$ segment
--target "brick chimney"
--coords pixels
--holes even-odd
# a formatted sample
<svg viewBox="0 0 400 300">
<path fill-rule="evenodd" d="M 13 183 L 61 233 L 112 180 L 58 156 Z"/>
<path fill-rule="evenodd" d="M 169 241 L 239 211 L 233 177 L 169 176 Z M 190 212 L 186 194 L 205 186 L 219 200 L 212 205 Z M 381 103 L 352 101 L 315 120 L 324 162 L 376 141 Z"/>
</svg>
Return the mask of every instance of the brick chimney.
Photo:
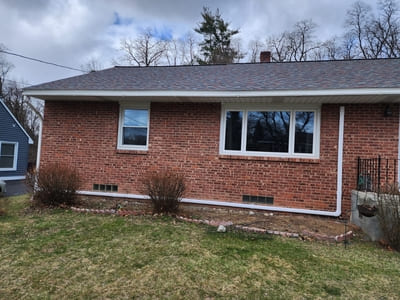
<svg viewBox="0 0 400 300">
<path fill-rule="evenodd" d="M 271 52 L 269 51 L 261 51 L 260 54 L 260 62 L 263 63 L 269 63 L 271 60 Z"/>
</svg>

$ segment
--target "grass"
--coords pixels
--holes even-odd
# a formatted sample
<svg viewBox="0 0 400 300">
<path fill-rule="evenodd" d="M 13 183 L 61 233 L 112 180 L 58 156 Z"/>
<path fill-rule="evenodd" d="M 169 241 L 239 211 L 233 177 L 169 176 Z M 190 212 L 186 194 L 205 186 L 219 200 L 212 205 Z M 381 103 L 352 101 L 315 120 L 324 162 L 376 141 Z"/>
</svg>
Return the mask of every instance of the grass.
<svg viewBox="0 0 400 300">
<path fill-rule="evenodd" d="M 28 202 L 27 196 L 9 198 L 5 205 L 7 214 L 0 217 L 0 299 L 82 298 L 87 299 L 122 298 L 159 299 L 215 299 L 224 298 L 247 299 L 284 299 L 323 298 L 392 299 L 400 296 L 400 253 L 386 251 L 371 243 L 354 242 L 346 249 L 340 244 L 329 244 L 260 235 L 231 232 L 222 234 L 209 227 L 179 222 L 171 218 L 133 217 L 126 218 L 100 215 L 82 214 L 60 209 L 41 212 L 25 212 Z"/>
</svg>

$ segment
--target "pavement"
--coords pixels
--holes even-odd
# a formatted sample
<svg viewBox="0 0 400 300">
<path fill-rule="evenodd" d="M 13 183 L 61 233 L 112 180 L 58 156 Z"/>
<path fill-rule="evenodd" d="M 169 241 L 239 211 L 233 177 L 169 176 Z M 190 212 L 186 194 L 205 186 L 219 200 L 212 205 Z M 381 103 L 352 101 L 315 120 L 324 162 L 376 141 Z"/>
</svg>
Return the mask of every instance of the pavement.
<svg viewBox="0 0 400 300">
<path fill-rule="evenodd" d="M 15 180 L 11 181 L 6 181 L 6 192 L 4 196 L 8 197 L 9 196 L 15 196 L 25 194 L 28 192 L 28 189 L 26 185 L 24 180 Z"/>
</svg>

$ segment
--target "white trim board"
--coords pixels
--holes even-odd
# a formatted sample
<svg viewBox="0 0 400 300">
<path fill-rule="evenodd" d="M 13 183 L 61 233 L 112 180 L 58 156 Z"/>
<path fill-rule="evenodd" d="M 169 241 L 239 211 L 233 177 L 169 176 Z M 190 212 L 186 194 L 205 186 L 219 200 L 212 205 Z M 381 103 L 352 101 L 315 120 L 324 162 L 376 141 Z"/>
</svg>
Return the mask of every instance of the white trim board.
<svg viewBox="0 0 400 300">
<path fill-rule="evenodd" d="M 96 97 L 229 97 L 233 98 L 248 97 L 258 97 L 311 96 L 345 96 L 368 95 L 400 95 L 400 88 L 361 88 L 359 89 L 332 89 L 310 90 L 276 90 L 254 91 L 193 91 L 171 90 L 156 90 L 152 91 L 146 90 L 65 90 L 33 90 L 25 89 L 24 94 L 28 96 L 34 96 L 39 98 L 42 96 L 70 96 L 75 97 L 83 96 Z"/>
<path fill-rule="evenodd" d="M 184 203 L 204 205 L 209 205 L 225 207 L 241 208 L 267 211 L 271 211 L 284 212 L 306 214 L 326 216 L 331 216 L 338 217 L 337 211 L 326 211 L 305 209 L 284 207 L 274 206 L 266 206 L 254 204 L 246 204 L 230 202 L 211 200 L 198 199 L 188 198 L 182 198 L 181 202 Z M 142 200 L 150 200 L 149 196 L 145 195 L 135 194 L 111 193 L 104 192 L 84 191 L 77 191 L 78 194 L 82 195 L 95 196 L 117 198 L 137 199 Z"/>
<path fill-rule="evenodd" d="M 25 180 L 26 178 L 26 176 L 0 176 L 0 180 L 8 181 L 17 180 Z"/>
</svg>

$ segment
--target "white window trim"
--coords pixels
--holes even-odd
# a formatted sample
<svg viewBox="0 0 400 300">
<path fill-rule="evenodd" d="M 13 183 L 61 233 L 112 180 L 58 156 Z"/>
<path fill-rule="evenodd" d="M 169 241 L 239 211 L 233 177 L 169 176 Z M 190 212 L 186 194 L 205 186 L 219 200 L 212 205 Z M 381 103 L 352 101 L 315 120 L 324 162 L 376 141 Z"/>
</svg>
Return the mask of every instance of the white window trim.
<svg viewBox="0 0 400 300">
<path fill-rule="evenodd" d="M 120 103 L 119 119 L 118 132 L 118 136 L 117 149 L 124 150 L 132 150 L 147 151 L 148 149 L 149 142 L 150 120 L 150 103 L 136 103 L 134 104 Z M 127 109 L 145 109 L 148 111 L 147 130 L 146 144 L 145 146 L 135 145 L 124 145 L 123 142 L 123 126 L 124 110 Z"/>
<path fill-rule="evenodd" d="M 18 142 L 4 141 L 0 141 L 0 155 L 1 153 L 1 148 L 3 143 L 8 144 L 14 144 L 14 156 L 13 167 L 11 168 L 1 168 L 0 166 L 0 171 L 15 171 L 17 170 L 18 152 Z"/>
<path fill-rule="evenodd" d="M 302 158 L 317 159 L 319 158 L 320 144 L 320 105 L 279 105 L 257 104 L 223 104 L 221 111 L 220 142 L 220 154 L 223 155 L 249 156 L 262 157 L 296 158 Z M 246 151 L 247 125 L 247 116 L 249 111 L 290 111 L 291 113 L 290 119 L 289 140 L 289 150 L 287 153 L 277 152 L 264 152 Z M 313 151 L 311 154 L 303 153 L 294 153 L 295 129 L 294 115 L 297 111 L 311 111 L 315 113 L 314 122 Z M 242 130 L 241 150 L 225 150 L 226 117 L 226 111 L 243 111 Z"/>
</svg>

